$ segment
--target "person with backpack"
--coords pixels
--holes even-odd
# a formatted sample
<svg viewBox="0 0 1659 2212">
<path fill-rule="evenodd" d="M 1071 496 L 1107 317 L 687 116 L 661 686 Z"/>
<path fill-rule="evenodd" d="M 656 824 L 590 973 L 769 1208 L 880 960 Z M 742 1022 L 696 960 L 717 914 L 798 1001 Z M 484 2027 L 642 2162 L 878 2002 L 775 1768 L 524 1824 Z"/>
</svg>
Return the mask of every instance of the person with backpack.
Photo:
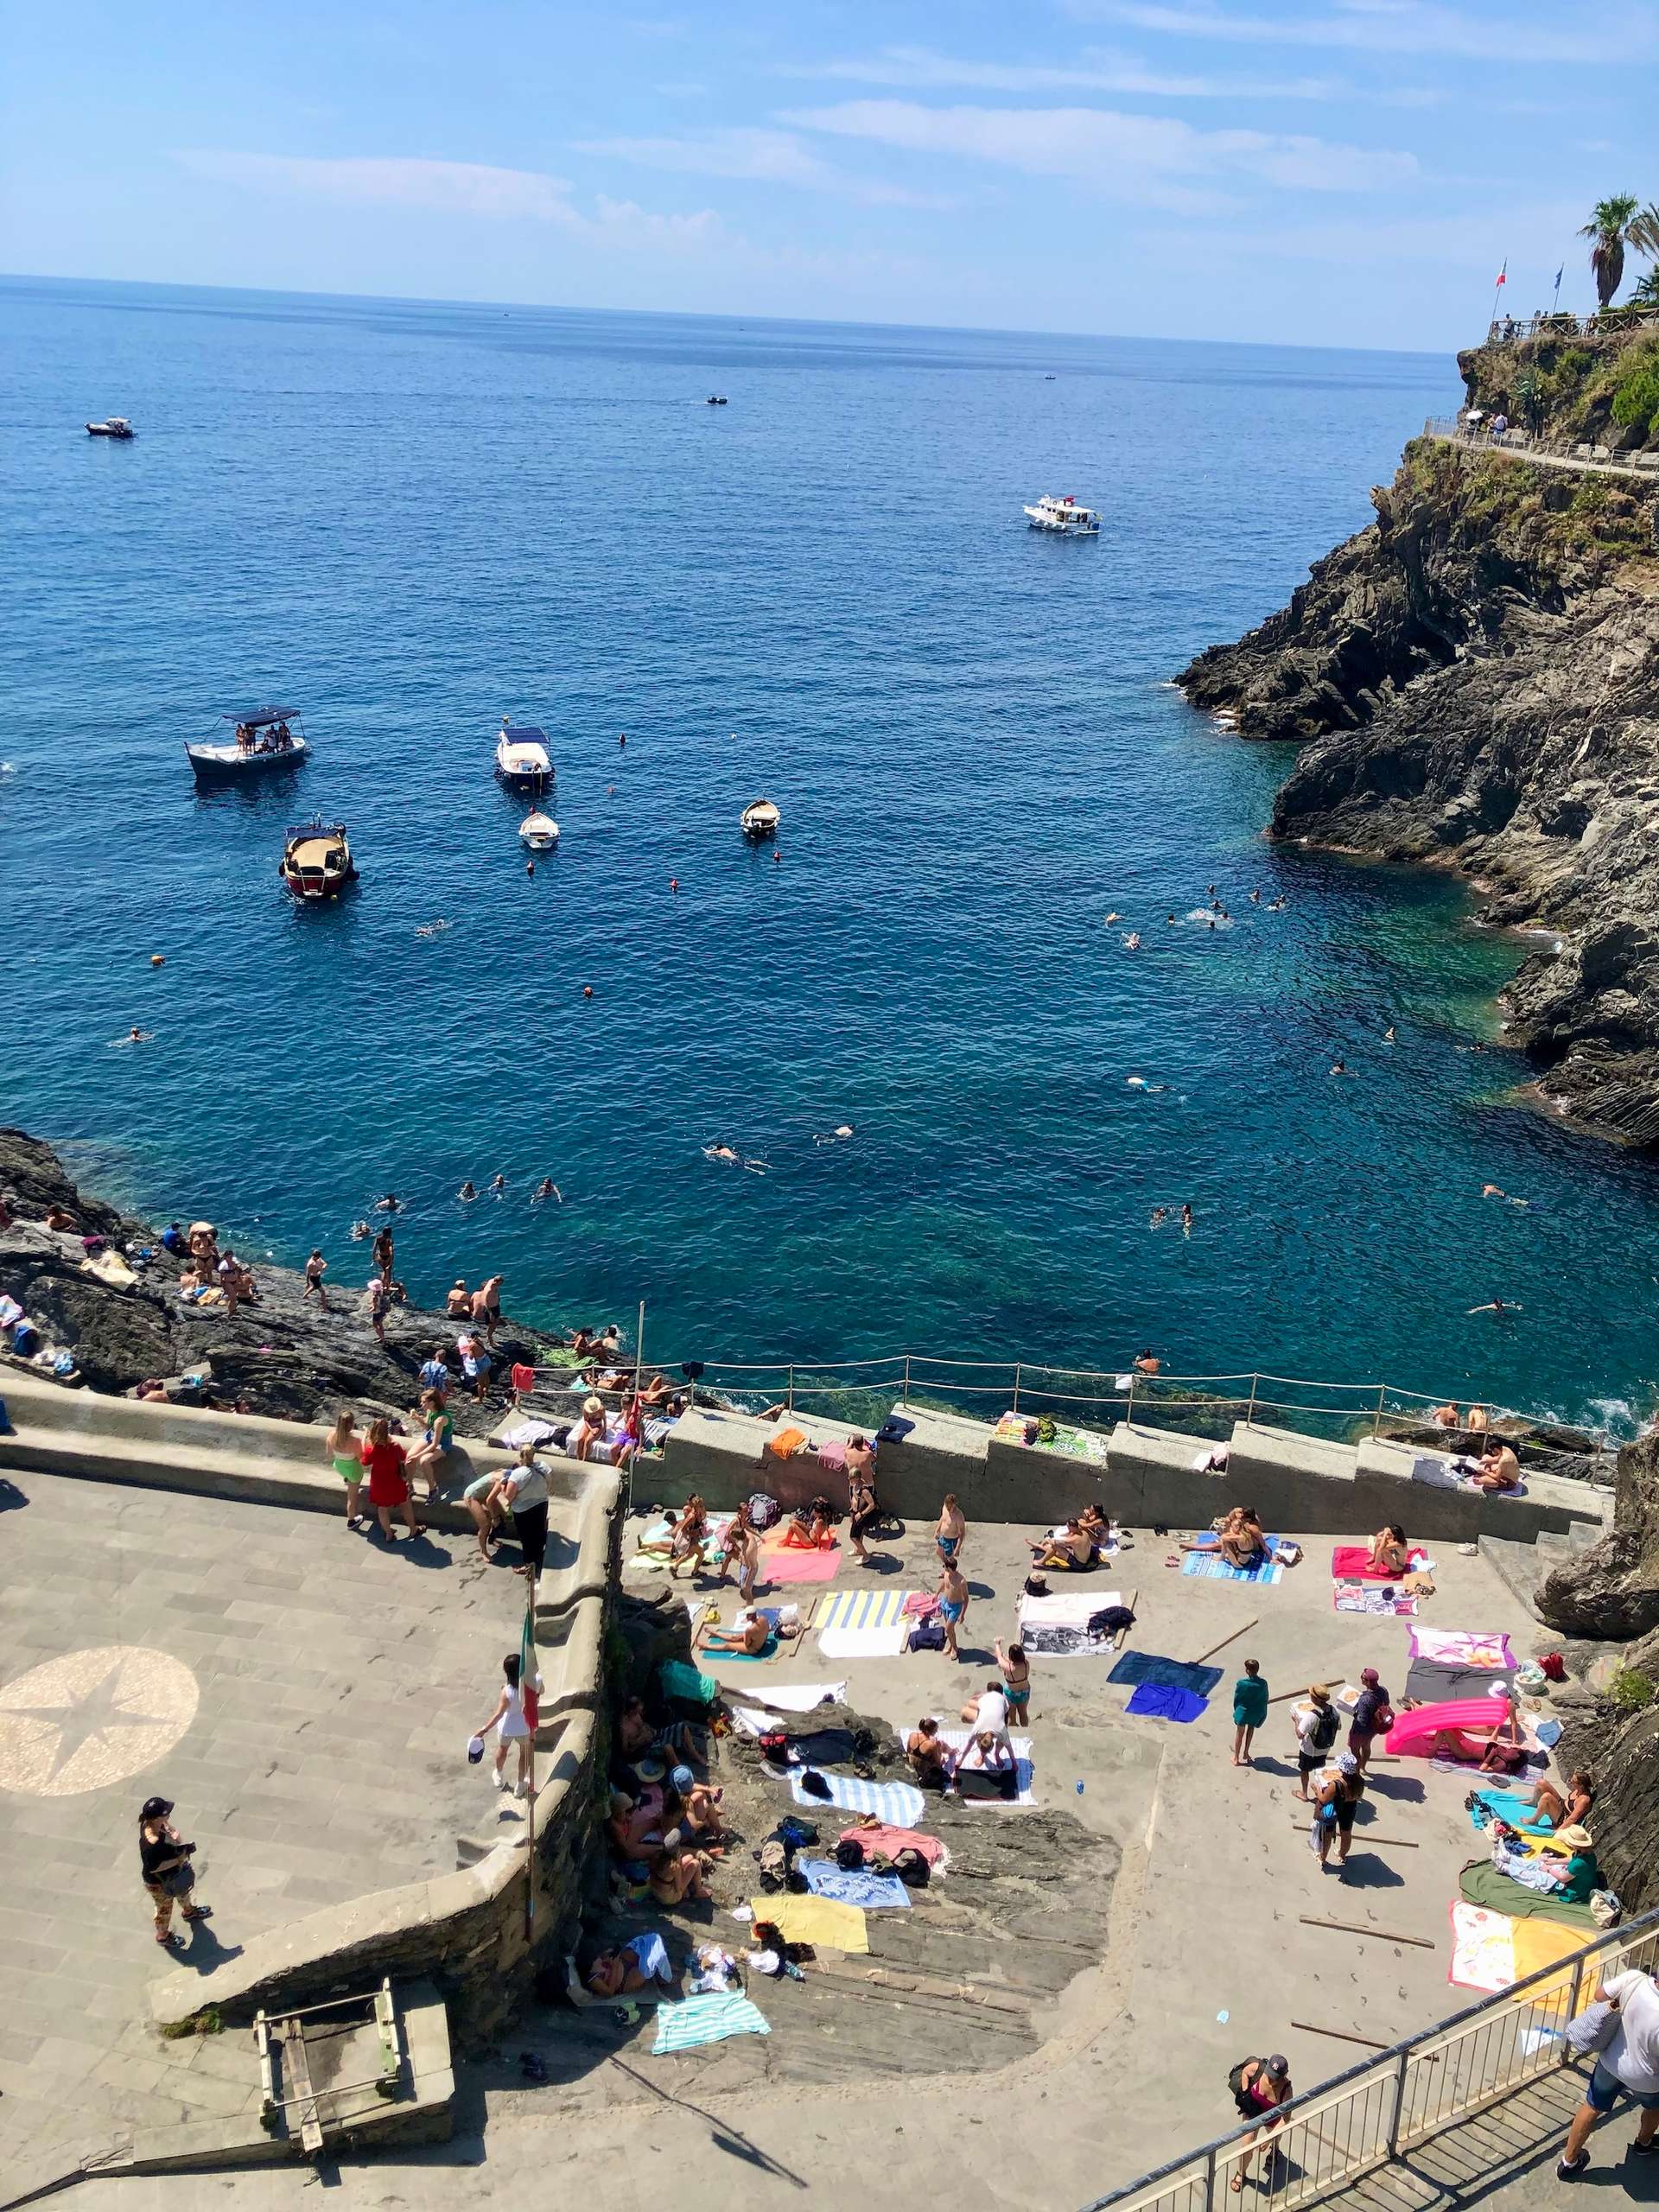
<svg viewBox="0 0 1659 2212">
<path fill-rule="evenodd" d="M 1356 1702 L 1347 1744 L 1362 1775 L 1368 1766 L 1376 1736 L 1386 1736 L 1394 1725 L 1395 1716 L 1387 1691 L 1375 1667 L 1362 1670 L 1360 1694 Z"/>
<path fill-rule="evenodd" d="M 1299 1781 L 1294 1795 L 1300 1802 L 1310 1802 L 1307 1783 L 1311 1776 L 1325 1766 L 1338 1734 L 1338 1715 L 1327 1685 L 1315 1684 L 1309 1688 L 1308 1702 L 1293 1707 L 1292 1716 L 1298 1740 Z"/>
<path fill-rule="evenodd" d="M 1364 1777 L 1352 1751 L 1341 1752 L 1323 1778 L 1314 1800 L 1315 1810 L 1311 1840 L 1322 1872 L 1327 1865 L 1332 1839 L 1337 1841 L 1338 1869 L 1344 1865 L 1350 1850 L 1357 1806 L 1364 1791 Z"/>
<path fill-rule="evenodd" d="M 1282 2124 L 1277 2109 L 1288 2102 L 1294 2095 L 1287 2060 L 1280 2054 L 1265 2058 L 1249 2057 L 1230 2070 L 1228 2084 L 1241 2120 L 1258 2120 L 1262 2124 L 1243 2139 L 1244 2148 L 1229 2184 L 1231 2194 L 1241 2194 L 1250 2167 L 1249 2147 L 1261 2133 L 1268 2132 Z"/>
</svg>

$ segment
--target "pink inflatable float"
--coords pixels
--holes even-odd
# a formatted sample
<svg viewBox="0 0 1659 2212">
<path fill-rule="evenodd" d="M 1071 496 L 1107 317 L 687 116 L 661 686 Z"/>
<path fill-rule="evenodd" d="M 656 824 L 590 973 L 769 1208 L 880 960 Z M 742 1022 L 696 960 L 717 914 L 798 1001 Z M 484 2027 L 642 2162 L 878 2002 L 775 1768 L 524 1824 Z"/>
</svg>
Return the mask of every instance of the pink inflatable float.
<svg viewBox="0 0 1659 2212">
<path fill-rule="evenodd" d="M 1384 1744 L 1389 1754 L 1431 1756 L 1440 1750 L 1478 1761 L 1487 1746 L 1480 1739 L 1507 1725 L 1510 1710 L 1507 1703 L 1493 1697 L 1434 1703 L 1400 1713 Z M 1497 1755 L 1502 1756 L 1510 1747 L 1500 1745 Z M 1522 1756 L 1517 1748 L 1510 1763 Z"/>
</svg>

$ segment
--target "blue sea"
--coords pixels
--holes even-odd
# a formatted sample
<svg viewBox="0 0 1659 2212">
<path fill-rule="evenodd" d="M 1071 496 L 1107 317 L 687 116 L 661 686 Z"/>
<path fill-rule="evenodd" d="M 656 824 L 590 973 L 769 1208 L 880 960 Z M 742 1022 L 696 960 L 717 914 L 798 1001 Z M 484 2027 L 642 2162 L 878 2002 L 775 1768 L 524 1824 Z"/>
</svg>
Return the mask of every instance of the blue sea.
<svg viewBox="0 0 1659 2212">
<path fill-rule="evenodd" d="M 1525 1068 L 1500 1046 L 1495 997 L 1521 949 L 1475 927 L 1454 882 L 1267 846 L 1262 832 L 1289 754 L 1233 741 L 1170 686 L 1188 657 L 1280 607 L 1314 558 L 1362 524 L 1405 439 L 1457 390 L 1449 359 L 1388 354 L 304 297 L 18 280 L 1 285 L 0 425 L 8 460 L 0 827 L 5 840 L 5 1117 L 62 1143 L 83 1174 L 150 1213 L 207 1214 L 246 1249 L 293 1262 L 320 1243 L 346 1283 L 367 1273 L 347 1229 L 379 1192 L 400 1193 L 399 1270 L 417 1298 L 500 1268 L 509 1311 L 548 1322 L 646 1320 L 658 1357 L 820 1362 L 905 1349 L 1114 1367 L 1145 1345 L 1189 1373 L 1255 1369 L 1491 1398 L 1575 1418 L 1625 1420 L 1652 1400 L 1659 1176 L 1514 1103 Z M 287 789 L 198 795 L 181 749 L 225 711 L 274 700 L 300 710 L 315 753 Z M 563 842 L 529 877 L 491 751 L 503 715 L 548 730 Z M 296 911 L 276 874 L 286 824 L 315 810 L 347 823 L 363 880 L 337 910 Z M 1054 542 L 1027 530 L 1022 504 L 1052 490 L 1104 511 L 1098 543 Z M 777 851 L 743 842 L 739 811 L 763 794 L 783 811 Z M 137 423 L 130 445 L 87 438 L 82 423 L 118 411 Z M 502 1172 L 506 1197 L 462 1205 L 456 1186 Z M 1465 1312 L 1498 1294 L 1524 1310 L 1504 1321 Z M 1231 925 L 1201 920 L 1213 884 Z"/>
</svg>

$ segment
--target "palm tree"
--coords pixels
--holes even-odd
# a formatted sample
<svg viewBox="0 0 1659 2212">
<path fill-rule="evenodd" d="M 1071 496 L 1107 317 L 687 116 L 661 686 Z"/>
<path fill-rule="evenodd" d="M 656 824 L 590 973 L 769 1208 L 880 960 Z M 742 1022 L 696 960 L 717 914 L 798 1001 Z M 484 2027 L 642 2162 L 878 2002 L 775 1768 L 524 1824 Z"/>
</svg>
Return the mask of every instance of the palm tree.
<svg viewBox="0 0 1659 2212">
<path fill-rule="evenodd" d="M 1625 234 L 1628 243 L 1647 257 L 1659 260 L 1659 203 L 1650 202 L 1627 225 Z"/>
<path fill-rule="evenodd" d="M 1659 266 L 1648 270 L 1632 294 L 1629 304 L 1632 307 L 1646 311 L 1659 309 Z"/>
<path fill-rule="evenodd" d="M 1633 223 L 1645 226 L 1646 215 L 1635 194 L 1618 194 L 1594 204 L 1590 222 L 1581 228 L 1579 236 L 1594 240 L 1590 260 L 1598 290 L 1599 308 L 1605 309 L 1617 292 L 1623 277 L 1625 241 L 1630 235 Z"/>
</svg>

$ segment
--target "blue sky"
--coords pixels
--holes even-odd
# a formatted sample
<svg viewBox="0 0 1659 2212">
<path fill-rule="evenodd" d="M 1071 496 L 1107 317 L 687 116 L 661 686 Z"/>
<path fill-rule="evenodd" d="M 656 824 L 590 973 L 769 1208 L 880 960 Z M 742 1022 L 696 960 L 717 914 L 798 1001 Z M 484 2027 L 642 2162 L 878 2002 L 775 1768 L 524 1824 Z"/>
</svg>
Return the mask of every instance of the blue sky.
<svg viewBox="0 0 1659 2212">
<path fill-rule="evenodd" d="M 1619 189 L 1659 199 L 1659 11 L 1651 6 L 1423 0 L 1022 0 L 1008 4 L 752 4 L 621 12 L 535 0 L 197 5 L 81 0 L 10 11 L 0 119 L 0 264 L 10 272 L 573 305 L 1426 348 L 1465 341 L 1484 322 L 1506 256 L 1512 312 L 1544 303 L 1565 260 L 1564 305 L 1593 298 L 1577 230 L 1592 199 Z"/>
</svg>

